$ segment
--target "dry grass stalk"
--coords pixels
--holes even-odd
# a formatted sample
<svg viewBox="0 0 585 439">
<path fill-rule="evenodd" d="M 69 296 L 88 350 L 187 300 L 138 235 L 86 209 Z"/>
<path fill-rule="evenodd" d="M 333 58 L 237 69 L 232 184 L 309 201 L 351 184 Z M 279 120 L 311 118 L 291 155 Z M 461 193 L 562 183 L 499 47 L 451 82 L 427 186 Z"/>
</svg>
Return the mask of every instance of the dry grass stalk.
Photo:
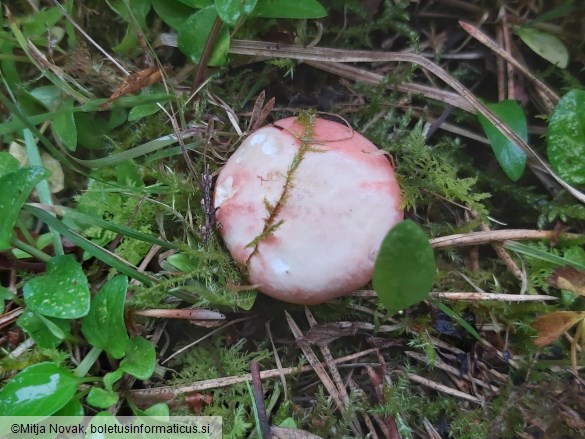
<svg viewBox="0 0 585 439">
<path fill-rule="evenodd" d="M 452 396 L 470 401 L 479 404 L 484 404 L 484 399 L 452 388 L 442 384 L 433 381 L 415 374 L 409 373 L 408 378 L 413 381 L 438 391 Z"/>
<path fill-rule="evenodd" d="M 251 381 L 251 374 L 246 374 L 241 376 L 232 376 L 200 381 L 186 386 L 166 386 L 144 389 L 135 389 L 127 392 L 129 396 L 144 401 L 167 400 L 181 394 L 224 387 Z M 313 370 L 313 365 L 309 365 L 301 367 L 288 367 L 280 370 L 276 369 L 261 371 L 260 376 L 263 380 L 269 378 L 279 377 L 281 374 L 288 375 L 296 374 Z M 360 352 L 335 359 L 334 362 L 338 364 L 350 362 L 359 358 L 378 352 L 378 348 L 372 348 Z M 319 363 L 322 367 L 323 363 Z"/>
<path fill-rule="evenodd" d="M 467 380 L 473 383 L 489 390 L 495 393 L 500 389 L 496 386 L 474 377 L 470 376 L 462 376 L 461 371 L 454 367 L 449 365 L 441 360 L 440 359 L 436 359 L 434 366 L 444 371 L 457 377 L 458 378 Z M 412 351 L 406 351 L 405 353 L 410 357 L 416 360 L 426 364 L 428 363 L 428 359 L 423 355 L 419 353 Z"/>
<path fill-rule="evenodd" d="M 530 81 L 534 83 L 541 96 L 544 97 L 544 102 L 550 114 L 559 100 L 559 96 L 544 83 L 529 71 L 527 67 L 518 62 L 512 55 L 501 47 L 488 36 L 472 25 L 463 21 L 459 21 L 460 26 L 474 38 L 494 52 L 498 56 L 504 59 L 508 63 L 516 68 L 520 72 L 526 76 Z"/>
<path fill-rule="evenodd" d="M 451 247 L 485 244 L 491 243 L 495 241 L 518 240 L 536 240 L 551 239 L 555 238 L 555 231 L 544 231 L 525 229 L 511 229 L 507 230 L 484 231 L 450 235 L 436 238 L 430 240 L 432 247 L 436 249 Z M 582 238 L 584 235 L 568 233 L 564 233 L 559 237 L 569 239 L 575 239 Z"/>
<path fill-rule="evenodd" d="M 338 409 L 342 412 L 344 412 L 346 407 L 340 394 L 332 379 L 324 368 L 322 363 L 321 363 L 311 347 L 307 344 L 301 341 L 304 335 L 290 314 L 285 310 L 285 315 L 290 328 L 293 335 L 298 342 L 298 344 L 307 359 L 315 371 L 327 391 L 334 401 Z"/>
</svg>

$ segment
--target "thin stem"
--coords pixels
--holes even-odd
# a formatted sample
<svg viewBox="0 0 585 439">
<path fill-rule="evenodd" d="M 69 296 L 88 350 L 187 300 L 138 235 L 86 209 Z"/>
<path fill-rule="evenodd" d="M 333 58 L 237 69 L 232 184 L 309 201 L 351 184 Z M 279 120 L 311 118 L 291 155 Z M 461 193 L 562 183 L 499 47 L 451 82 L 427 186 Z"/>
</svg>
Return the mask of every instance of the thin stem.
<svg viewBox="0 0 585 439">
<path fill-rule="evenodd" d="M 50 261 L 52 257 L 40 250 L 35 247 L 24 242 L 14 237 L 11 241 L 14 246 L 19 249 L 31 255 L 44 262 Z"/>
<path fill-rule="evenodd" d="M 102 349 L 95 347 L 93 347 L 76 368 L 74 371 L 74 374 L 80 377 L 84 377 L 85 376 L 101 354 L 102 353 Z"/>
<path fill-rule="evenodd" d="M 214 22 L 205 46 L 193 81 L 191 89 L 191 93 L 195 93 L 199 85 L 201 84 L 206 67 L 209 59 L 217 41 L 222 24 L 221 18 L 217 17 Z"/>
</svg>

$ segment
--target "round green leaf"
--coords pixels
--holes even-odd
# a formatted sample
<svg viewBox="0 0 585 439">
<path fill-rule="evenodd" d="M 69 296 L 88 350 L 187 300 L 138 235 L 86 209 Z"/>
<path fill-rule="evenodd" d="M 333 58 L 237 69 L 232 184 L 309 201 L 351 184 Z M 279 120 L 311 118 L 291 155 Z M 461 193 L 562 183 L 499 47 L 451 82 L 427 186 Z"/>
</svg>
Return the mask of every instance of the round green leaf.
<svg viewBox="0 0 585 439">
<path fill-rule="evenodd" d="M 133 337 L 130 341 L 125 358 L 121 361 L 119 369 L 139 379 L 144 380 L 150 378 L 154 370 L 156 363 L 156 354 L 155 349 L 152 343 L 142 337 Z"/>
<path fill-rule="evenodd" d="M 251 15 L 255 8 L 259 0 L 215 0 L 215 6 L 218 14 L 222 21 L 233 27 L 241 17 Z"/>
<path fill-rule="evenodd" d="M 569 53 L 563 42 L 556 36 L 536 29 L 531 27 L 517 27 L 515 30 L 518 35 L 526 45 L 530 47 L 534 52 L 551 63 L 563 69 L 567 67 L 569 60 Z"/>
<path fill-rule="evenodd" d="M 373 285 L 381 302 L 389 311 L 394 313 L 413 305 L 427 298 L 433 284 L 435 273 L 435 262 L 432 248 L 429 243 L 427 236 L 417 224 L 410 220 L 405 220 L 391 229 L 383 241 L 375 263 L 373 278 Z"/>
<path fill-rule="evenodd" d="M 48 177 L 49 172 L 41 167 L 34 167 L 31 166 L 15 170 L 15 171 L 0 177 L 0 208 L 0 251 L 9 249 L 14 225 L 21 209 L 35 185 L 42 180 Z"/>
<path fill-rule="evenodd" d="M 478 113 L 477 117 L 485 132 L 490 142 L 493 151 L 498 162 L 507 176 L 513 181 L 517 181 L 523 174 L 526 166 L 527 157 L 525 152 L 518 146 L 514 143 L 506 138 L 495 126 L 482 115 Z M 506 100 L 495 104 L 487 104 L 487 106 L 521 138 L 525 141 L 527 140 L 527 123 L 522 109 L 516 101 L 510 100 Z"/>
<path fill-rule="evenodd" d="M 547 155 L 553 170 L 570 184 L 585 184 L 585 91 L 576 89 L 566 94 L 557 105 L 549 122 L 548 132 Z"/>
<path fill-rule="evenodd" d="M 59 319 L 51 320 L 47 317 L 43 318 L 38 314 L 26 308 L 24 313 L 18 318 L 17 325 L 27 332 L 37 345 L 43 348 L 55 348 L 61 344 L 65 337 L 65 335 L 70 333 L 70 328 L 71 324 L 69 320 L 65 320 Z M 50 328 L 47 323 L 55 326 Z"/>
<path fill-rule="evenodd" d="M 178 48 L 194 63 L 199 63 L 202 55 L 209 35 L 215 21 L 218 16 L 215 6 L 210 6 L 195 13 L 188 18 L 178 31 Z M 222 23 L 216 43 L 208 62 L 208 66 L 220 66 L 225 64 L 229 47 L 230 38 L 228 29 L 226 25 Z"/>
<path fill-rule="evenodd" d="M 124 310 L 128 281 L 127 277 L 119 275 L 111 279 L 100 289 L 91 302 L 90 310 L 87 316 L 82 319 L 81 330 L 88 342 L 93 346 L 104 350 L 114 358 L 119 359 L 123 357 L 128 345 L 129 341 L 124 319 Z"/>
<path fill-rule="evenodd" d="M 29 308 L 45 316 L 66 319 L 73 319 L 83 317 L 89 312 L 90 304 L 90 294 L 87 279 L 80 264 L 70 255 L 53 257 L 47 264 L 47 271 L 45 275 L 35 277 L 27 282 L 23 289 L 24 300 Z"/>
<path fill-rule="evenodd" d="M 75 376 L 72 372 L 53 363 L 45 362 L 27 367 L 8 382 L 0 392 L 0 413 L 4 416 L 50 416 L 62 408 L 73 398 L 82 379 Z"/>
<path fill-rule="evenodd" d="M 304 19 L 313 19 L 327 17 L 327 10 L 316 0 L 258 0 L 258 3 L 253 13 L 254 17 L 267 18 Z"/>
<path fill-rule="evenodd" d="M 92 387 L 87 397 L 87 403 L 95 407 L 104 409 L 110 407 L 116 403 L 119 398 L 117 392 L 111 391 L 96 387 Z"/>
<path fill-rule="evenodd" d="M 153 417 L 157 417 L 168 418 L 170 414 L 169 406 L 165 403 L 158 403 L 144 410 L 140 415 Z"/>
</svg>

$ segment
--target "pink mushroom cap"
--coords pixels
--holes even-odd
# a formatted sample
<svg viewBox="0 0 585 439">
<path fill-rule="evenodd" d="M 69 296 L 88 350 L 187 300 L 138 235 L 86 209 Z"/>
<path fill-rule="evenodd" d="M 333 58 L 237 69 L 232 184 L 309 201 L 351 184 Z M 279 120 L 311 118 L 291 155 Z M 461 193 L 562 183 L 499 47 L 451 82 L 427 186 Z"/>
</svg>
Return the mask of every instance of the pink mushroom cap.
<svg viewBox="0 0 585 439">
<path fill-rule="evenodd" d="M 400 206 L 400 192 L 392 165 L 382 151 L 364 137 L 346 125 L 319 118 L 314 118 L 309 139 L 305 139 L 307 122 L 293 117 L 280 120 L 251 134 L 226 162 L 217 179 L 214 197 L 221 234 L 230 253 L 237 262 L 247 266 L 249 281 L 265 294 L 286 302 L 301 304 L 318 304 L 347 294 L 365 285 L 371 278 L 376 256 L 383 238 L 394 225 L 404 218 Z"/>
</svg>

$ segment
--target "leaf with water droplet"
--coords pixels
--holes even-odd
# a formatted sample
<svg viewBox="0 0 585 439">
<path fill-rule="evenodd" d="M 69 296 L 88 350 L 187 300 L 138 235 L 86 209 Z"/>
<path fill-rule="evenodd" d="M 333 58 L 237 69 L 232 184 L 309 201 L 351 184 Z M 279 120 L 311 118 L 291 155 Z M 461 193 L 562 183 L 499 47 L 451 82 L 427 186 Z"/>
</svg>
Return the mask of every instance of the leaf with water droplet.
<svg viewBox="0 0 585 439">
<path fill-rule="evenodd" d="M 23 288 L 23 294 L 25 302 L 30 309 L 46 316 L 64 319 L 73 319 L 83 317 L 89 312 L 90 304 L 90 293 L 87 279 L 80 264 L 70 255 L 53 257 L 47 264 L 47 271 L 45 275 L 35 277 L 28 281 Z"/>
<path fill-rule="evenodd" d="M 114 358 L 119 359 L 123 357 L 128 345 L 129 340 L 124 319 L 124 308 L 128 284 L 128 280 L 126 276 L 119 275 L 111 279 L 100 289 L 91 302 L 90 310 L 87 316 L 82 319 L 81 329 L 88 342 L 93 346 L 104 350 Z"/>
<path fill-rule="evenodd" d="M 23 205 L 36 184 L 49 176 L 49 172 L 45 168 L 32 166 L 19 169 L 0 177 L 0 208 L 0 251 L 9 249 L 14 226 Z"/>
<path fill-rule="evenodd" d="M 78 386 L 84 379 L 76 376 L 69 370 L 50 362 L 44 362 L 27 367 L 10 380 L 0 392 L 0 413 L 4 416 L 50 416 L 62 408 L 74 397 Z"/>
<path fill-rule="evenodd" d="M 569 183 L 581 185 L 585 185 L 585 91 L 576 89 L 566 93 L 557 105 L 549 122 L 547 142 L 547 153 L 551 166 L 555 172 Z"/>
<path fill-rule="evenodd" d="M 254 10 L 259 0 L 215 0 L 215 6 L 218 14 L 222 21 L 233 27 L 242 16 L 249 16 Z"/>
</svg>

